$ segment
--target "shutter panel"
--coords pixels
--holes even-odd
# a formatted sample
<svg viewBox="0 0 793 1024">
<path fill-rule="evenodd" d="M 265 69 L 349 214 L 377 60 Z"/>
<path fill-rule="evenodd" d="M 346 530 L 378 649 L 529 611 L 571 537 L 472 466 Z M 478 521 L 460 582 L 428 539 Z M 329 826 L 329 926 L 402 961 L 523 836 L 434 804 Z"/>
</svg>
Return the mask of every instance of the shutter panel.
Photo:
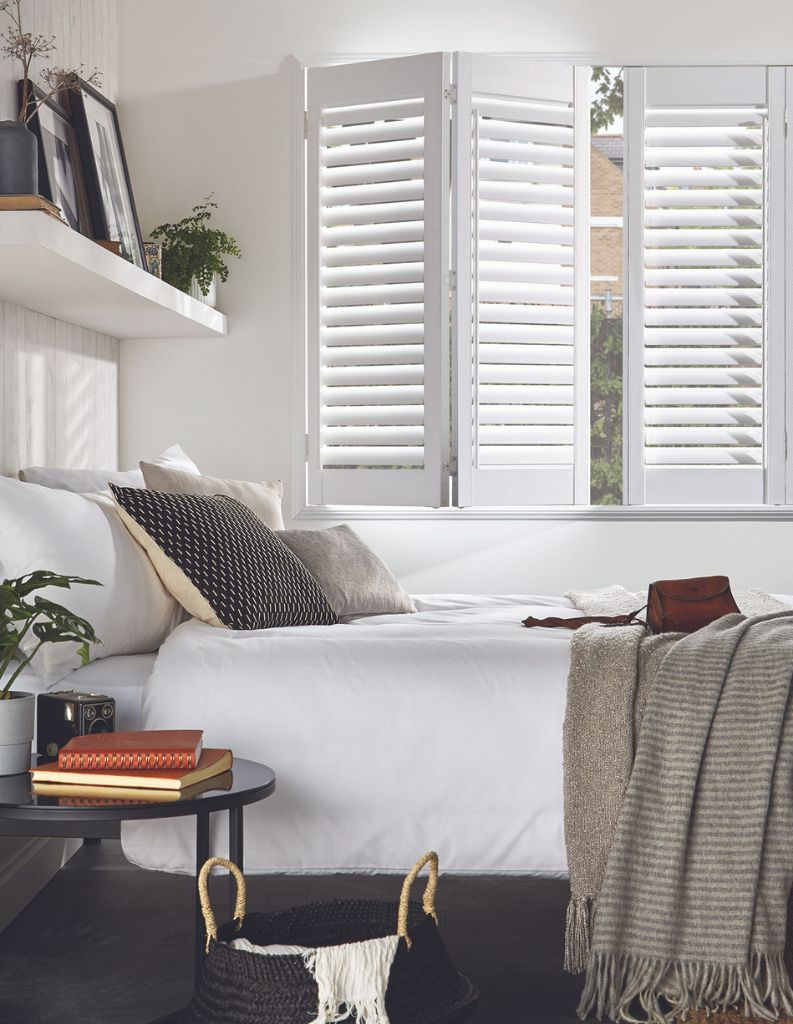
<svg viewBox="0 0 793 1024">
<path fill-rule="evenodd" d="M 641 252 L 643 270 L 640 317 L 632 310 L 629 337 L 642 348 L 631 357 L 641 364 L 641 445 L 635 448 L 641 459 L 645 504 L 763 503 L 765 493 L 767 380 L 771 309 L 768 286 L 770 185 L 767 72 L 765 68 L 651 69 L 631 72 L 630 89 L 643 74 L 636 87 L 645 93 L 640 126 L 636 116 L 628 131 L 641 130 L 641 150 L 629 139 L 635 162 L 630 166 L 632 253 Z"/>
<path fill-rule="evenodd" d="M 458 501 L 462 505 L 515 505 L 564 504 L 588 498 L 588 181 L 589 119 L 585 75 L 570 65 L 532 62 L 524 59 L 460 54 L 457 58 L 458 99 L 452 147 L 459 176 L 455 184 L 457 296 L 455 312 L 457 372 Z"/>
<path fill-rule="evenodd" d="M 313 69 L 307 75 L 307 189 L 309 428 L 309 499 L 314 504 L 439 505 L 441 497 L 442 463 L 448 446 L 443 387 L 448 378 L 448 299 L 443 286 L 443 270 L 448 261 L 448 58 L 442 53 Z"/>
</svg>

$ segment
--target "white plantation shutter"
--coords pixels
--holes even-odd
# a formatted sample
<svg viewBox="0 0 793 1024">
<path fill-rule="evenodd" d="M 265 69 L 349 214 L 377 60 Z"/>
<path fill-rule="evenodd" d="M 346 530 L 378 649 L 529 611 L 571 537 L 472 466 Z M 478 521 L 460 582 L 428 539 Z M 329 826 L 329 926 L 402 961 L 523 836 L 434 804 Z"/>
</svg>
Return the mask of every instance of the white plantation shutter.
<svg viewBox="0 0 793 1024">
<path fill-rule="evenodd" d="M 442 464 L 448 450 L 448 299 L 443 281 L 448 258 L 448 61 L 444 53 L 420 56 L 311 69 L 307 77 L 307 305 L 309 389 L 309 496 L 314 504 L 439 505 L 441 500 Z"/>
<path fill-rule="evenodd" d="M 522 59 L 460 54 L 457 59 L 457 98 L 454 139 L 457 299 L 456 304 L 458 501 L 462 505 L 530 505 L 588 502 L 588 180 L 589 124 L 585 68 Z"/>
<path fill-rule="evenodd" d="M 766 498 L 769 428 L 768 377 L 777 355 L 783 309 L 770 274 L 776 230 L 770 220 L 784 216 L 776 182 L 783 179 L 771 156 L 771 133 L 775 123 L 766 68 L 648 69 L 629 72 L 628 175 L 631 243 L 628 267 L 642 276 L 631 293 L 629 332 L 634 439 L 630 494 L 631 502 L 687 504 L 762 503 Z"/>
</svg>

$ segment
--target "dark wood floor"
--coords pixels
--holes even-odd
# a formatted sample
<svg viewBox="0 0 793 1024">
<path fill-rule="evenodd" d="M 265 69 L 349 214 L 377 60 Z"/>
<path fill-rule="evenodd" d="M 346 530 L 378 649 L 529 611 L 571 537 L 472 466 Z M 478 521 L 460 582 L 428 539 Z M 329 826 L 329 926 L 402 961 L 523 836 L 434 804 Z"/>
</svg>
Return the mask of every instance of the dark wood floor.
<svg viewBox="0 0 793 1024">
<path fill-rule="evenodd" d="M 137 1024 L 167 1014 L 190 1000 L 192 977 L 193 882 L 190 878 L 140 870 L 125 862 L 118 844 L 106 841 L 97 846 L 85 846 L 0 937 L 0 1023 L 5 1024 Z M 455 965 L 476 982 L 482 995 L 471 1024 L 574 1024 L 580 980 L 563 974 L 560 966 L 567 883 L 556 880 L 489 876 L 459 877 L 442 877 L 438 902 L 442 932 Z M 267 911 L 314 900 L 347 897 L 397 899 L 399 882 L 394 876 L 252 876 L 249 880 L 249 907 Z M 222 914 L 225 879 L 218 879 L 218 917 Z"/>
</svg>

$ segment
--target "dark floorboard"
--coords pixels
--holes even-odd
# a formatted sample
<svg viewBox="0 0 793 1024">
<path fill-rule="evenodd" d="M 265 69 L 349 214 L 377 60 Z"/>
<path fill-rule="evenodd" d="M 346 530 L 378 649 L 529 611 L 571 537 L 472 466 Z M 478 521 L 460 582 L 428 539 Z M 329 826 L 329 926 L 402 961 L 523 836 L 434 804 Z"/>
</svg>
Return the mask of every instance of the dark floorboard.
<svg viewBox="0 0 793 1024">
<path fill-rule="evenodd" d="M 125 862 L 118 843 L 105 841 L 100 845 L 84 847 L 0 937 L 0 1024 L 138 1024 L 165 1015 L 189 1001 L 192 981 L 193 882 L 190 878 L 140 870 Z M 442 932 L 454 964 L 477 983 L 482 997 L 470 1024 L 575 1024 L 574 1011 L 581 983 L 560 970 L 566 890 L 565 881 L 525 877 L 449 876 L 441 878 L 438 903 Z M 351 897 L 397 900 L 400 881 L 393 876 L 253 876 L 248 879 L 250 909 L 270 910 L 315 900 Z M 225 918 L 226 879 L 217 879 L 215 895 L 219 920 Z"/>
</svg>

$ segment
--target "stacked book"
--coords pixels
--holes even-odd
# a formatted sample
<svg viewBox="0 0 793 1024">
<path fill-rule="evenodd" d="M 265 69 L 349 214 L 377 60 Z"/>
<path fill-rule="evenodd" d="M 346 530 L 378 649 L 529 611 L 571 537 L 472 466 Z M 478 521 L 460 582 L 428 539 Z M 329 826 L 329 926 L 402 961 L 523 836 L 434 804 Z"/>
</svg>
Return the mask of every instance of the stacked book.
<svg viewBox="0 0 793 1024">
<path fill-rule="evenodd" d="M 115 803 L 166 802 L 189 799 L 209 790 L 230 789 L 232 781 L 232 754 L 229 750 L 205 748 L 201 730 L 152 730 L 148 731 L 108 733 L 75 737 L 60 750 L 57 761 L 31 768 L 34 793 L 38 796 L 57 797 L 64 806 L 110 805 Z"/>
</svg>

